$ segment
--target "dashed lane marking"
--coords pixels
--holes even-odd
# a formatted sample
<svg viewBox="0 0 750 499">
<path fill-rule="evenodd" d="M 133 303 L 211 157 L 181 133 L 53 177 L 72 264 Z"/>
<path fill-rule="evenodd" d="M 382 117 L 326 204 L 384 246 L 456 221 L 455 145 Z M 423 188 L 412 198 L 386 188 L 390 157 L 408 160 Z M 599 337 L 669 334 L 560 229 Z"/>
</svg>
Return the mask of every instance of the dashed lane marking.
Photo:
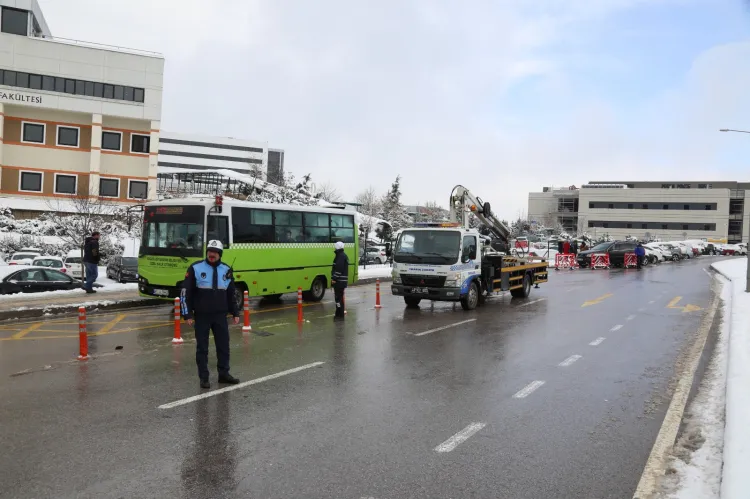
<svg viewBox="0 0 750 499">
<path fill-rule="evenodd" d="M 626 320 L 629 321 L 630 321 L 636 318 L 636 315 L 629 315 Z"/>
<path fill-rule="evenodd" d="M 11 339 L 20 339 L 27 335 L 29 333 L 39 328 L 44 323 L 35 323 L 18 332 L 11 336 Z"/>
<path fill-rule="evenodd" d="M 601 344 L 607 338 L 603 337 L 600 337 L 589 343 L 590 346 L 597 346 Z"/>
<path fill-rule="evenodd" d="M 465 428 L 454 435 L 444 442 L 439 445 L 434 449 L 436 452 L 443 453 L 451 452 L 453 450 L 459 445 L 467 440 L 472 436 L 485 427 L 486 423 L 475 422 L 470 424 Z"/>
<path fill-rule="evenodd" d="M 513 398 L 525 398 L 532 393 L 545 384 L 545 381 L 537 380 L 532 382 L 522 389 L 513 395 Z"/>
<path fill-rule="evenodd" d="M 580 355 L 572 355 L 557 365 L 560 367 L 567 367 L 571 365 L 583 357 Z"/>
<path fill-rule="evenodd" d="M 527 306 L 544 301 L 545 301 L 545 298 L 542 298 L 521 304 L 519 307 L 523 307 Z"/>
<path fill-rule="evenodd" d="M 278 378 L 325 364 L 325 362 L 315 362 L 310 364 L 305 365 L 266 376 L 220 389 L 204 393 L 162 405 L 157 408 L 161 409 L 169 409 L 184 405 L 203 399 L 224 393 Z"/>
<path fill-rule="evenodd" d="M 414 334 L 414 336 L 421 336 L 429 334 L 447 329 L 476 321 L 478 319 L 470 319 L 462 321 L 456 323 L 450 324 L 429 330 Z"/>
<path fill-rule="evenodd" d="M 617 331 L 623 327 L 623 325 L 619 324 L 614 326 L 610 329 L 610 332 L 614 332 Z"/>
</svg>

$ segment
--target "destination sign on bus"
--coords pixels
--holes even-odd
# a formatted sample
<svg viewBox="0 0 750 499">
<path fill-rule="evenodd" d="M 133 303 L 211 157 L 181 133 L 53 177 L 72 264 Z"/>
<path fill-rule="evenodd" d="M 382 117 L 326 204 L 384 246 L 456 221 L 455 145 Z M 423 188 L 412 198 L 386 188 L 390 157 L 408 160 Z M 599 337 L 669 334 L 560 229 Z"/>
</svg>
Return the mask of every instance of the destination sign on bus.
<svg viewBox="0 0 750 499">
<path fill-rule="evenodd" d="M 183 207 L 176 206 L 178 207 L 156 207 L 156 214 L 163 215 L 183 215 Z"/>
</svg>

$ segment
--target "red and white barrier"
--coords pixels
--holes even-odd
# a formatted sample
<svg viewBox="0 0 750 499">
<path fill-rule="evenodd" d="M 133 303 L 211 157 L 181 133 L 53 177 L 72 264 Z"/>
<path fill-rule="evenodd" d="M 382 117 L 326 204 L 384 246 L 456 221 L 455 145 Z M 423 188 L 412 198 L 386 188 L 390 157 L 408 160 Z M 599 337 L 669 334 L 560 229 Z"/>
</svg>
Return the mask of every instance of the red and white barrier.
<svg viewBox="0 0 750 499">
<path fill-rule="evenodd" d="M 382 308 L 380 294 L 380 280 L 376 278 L 376 299 L 375 308 L 377 309 Z"/>
<path fill-rule="evenodd" d="M 298 315 L 297 322 L 299 323 L 303 323 L 304 321 L 303 310 L 303 296 L 302 287 L 298 288 L 297 299 Z"/>
<path fill-rule="evenodd" d="M 638 260 L 636 254 L 633 252 L 629 252 L 624 254 L 624 268 L 632 268 L 637 267 Z"/>
<path fill-rule="evenodd" d="M 591 255 L 591 265 L 590 267 L 592 270 L 597 269 L 610 269 L 610 261 L 608 253 L 595 253 Z"/>
<path fill-rule="evenodd" d="M 242 329 L 242 333 L 248 333 L 252 331 L 250 319 L 249 291 L 244 291 L 243 296 L 244 299 L 243 303 L 244 321 Z"/>
<path fill-rule="evenodd" d="M 86 309 L 82 305 L 79 309 L 79 353 L 78 360 L 85 360 L 89 359 L 88 350 L 87 324 Z"/>
<path fill-rule="evenodd" d="M 181 335 L 181 315 L 180 298 L 176 297 L 174 300 L 174 333 L 172 341 L 173 344 L 182 344 L 184 341 Z"/>
<path fill-rule="evenodd" d="M 561 268 L 568 268 L 572 270 L 579 267 L 578 266 L 575 254 L 563 254 L 559 253 L 555 255 L 555 269 L 558 270 Z"/>
</svg>

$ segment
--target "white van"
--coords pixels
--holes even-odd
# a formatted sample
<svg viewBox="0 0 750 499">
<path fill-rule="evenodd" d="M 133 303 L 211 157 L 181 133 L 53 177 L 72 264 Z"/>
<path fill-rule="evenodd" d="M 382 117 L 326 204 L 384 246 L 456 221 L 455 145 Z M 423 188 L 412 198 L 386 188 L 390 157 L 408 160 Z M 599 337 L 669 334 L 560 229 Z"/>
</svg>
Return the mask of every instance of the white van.
<svg viewBox="0 0 750 499">
<path fill-rule="evenodd" d="M 73 277 L 78 279 L 82 279 L 82 263 L 81 250 L 76 249 L 70 251 L 65 258 L 64 263 L 68 273 Z"/>
</svg>

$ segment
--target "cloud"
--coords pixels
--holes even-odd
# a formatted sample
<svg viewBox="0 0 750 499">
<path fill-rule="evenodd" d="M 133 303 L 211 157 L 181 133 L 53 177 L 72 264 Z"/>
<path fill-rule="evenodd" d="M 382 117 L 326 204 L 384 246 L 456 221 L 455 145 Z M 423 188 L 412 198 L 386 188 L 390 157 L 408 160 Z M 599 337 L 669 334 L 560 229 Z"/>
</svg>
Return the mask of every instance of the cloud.
<svg viewBox="0 0 750 499">
<path fill-rule="evenodd" d="M 678 8 L 693 0 L 597 0 L 435 2 L 431 0 L 360 2 L 330 0 L 314 2 L 221 0 L 216 2 L 132 0 L 126 4 L 93 0 L 40 0 L 54 35 L 161 51 L 167 56 L 162 128 L 172 131 L 259 139 L 286 150 L 287 169 L 298 174 L 311 173 L 315 181 L 332 183 L 349 199 L 371 184 L 383 193 L 400 173 L 406 202 L 436 201 L 446 204 L 452 187 L 460 182 L 491 202 L 496 212 L 509 218 L 526 208 L 527 194 L 549 184 L 567 185 L 593 179 L 718 177 L 738 175 L 740 137 L 731 142 L 717 128 L 748 126 L 749 43 L 723 44 L 694 54 L 692 67 L 675 68 L 673 80 L 650 84 L 649 67 L 638 58 L 650 50 L 646 43 L 627 53 L 614 52 L 608 44 L 618 40 L 618 17 L 640 12 L 647 17 L 656 6 Z M 732 168 L 716 169 L 728 161 Z M 675 52 L 683 40 L 675 40 Z"/>
</svg>

